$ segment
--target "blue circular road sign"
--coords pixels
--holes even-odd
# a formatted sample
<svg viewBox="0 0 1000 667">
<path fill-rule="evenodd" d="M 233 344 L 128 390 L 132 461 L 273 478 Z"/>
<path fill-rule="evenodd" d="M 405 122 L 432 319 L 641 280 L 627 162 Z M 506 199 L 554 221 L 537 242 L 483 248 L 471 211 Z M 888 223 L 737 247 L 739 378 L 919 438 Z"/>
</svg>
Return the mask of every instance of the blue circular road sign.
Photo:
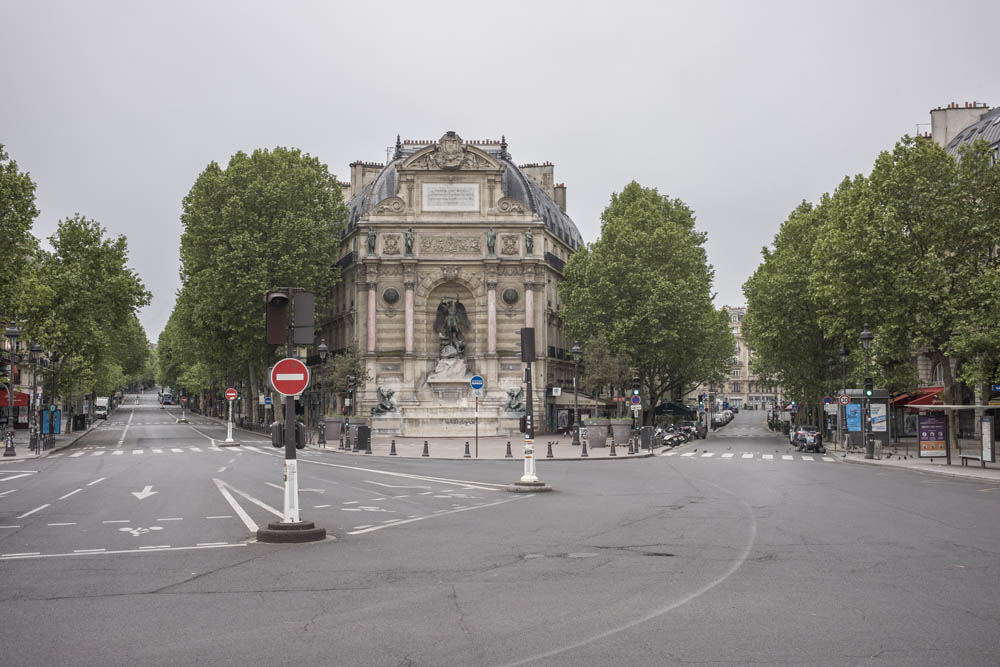
<svg viewBox="0 0 1000 667">
<path fill-rule="evenodd" d="M 265 396 L 264 401 L 264 405 L 268 406 L 272 405 L 272 398 L 269 396 Z"/>
<path fill-rule="evenodd" d="M 483 377 L 478 375 L 474 375 L 470 380 L 470 385 L 472 389 L 482 389 L 484 385 L 484 381 Z"/>
<path fill-rule="evenodd" d="M 641 397 L 637 395 L 633 395 L 630 400 L 633 405 L 637 405 L 641 404 Z"/>
</svg>

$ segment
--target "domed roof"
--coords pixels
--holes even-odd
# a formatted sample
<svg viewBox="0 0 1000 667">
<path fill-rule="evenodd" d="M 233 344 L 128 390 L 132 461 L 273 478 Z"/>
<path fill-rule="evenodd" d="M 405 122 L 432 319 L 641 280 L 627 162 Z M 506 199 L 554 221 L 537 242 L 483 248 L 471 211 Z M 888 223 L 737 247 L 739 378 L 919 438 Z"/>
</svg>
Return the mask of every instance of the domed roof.
<svg viewBox="0 0 1000 667">
<path fill-rule="evenodd" d="M 514 164 L 506 150 L 506 144 L 499 146 L 491 144 L 485 145 L 475 144 L 476 148 L 487 153 L 504 167 L 502 179 L 502 195 L 522 202 L 533 213 L 543 220 L 548 229 L 576 251 L 583 245 L 582 237 L 573 221 L 548 194 Z M 386 165 L 374 180 L 369 183 L 354 197 L 348 202 L 349 214 L 345 232 L 354 228 L 360 218 L 367 214 L 375 205 L 387 198 L 396 196 L 398 187 L 398 167 L 418 151 L 426 148 L 427 144 L 422 143 L 415 146 L 397 145 L 396 157 Z"/>
<path fill-rule="evenodd" d="M 987 112 L 976 122 L 961 132 L 946 146 L 946 150 L 949 154 L 957 156 L 959 147 L 963 144 L 971 142 L 981 138 L 988 143 L 992 149 L 1000 155 L 1000 106 Z"/>
</svg>

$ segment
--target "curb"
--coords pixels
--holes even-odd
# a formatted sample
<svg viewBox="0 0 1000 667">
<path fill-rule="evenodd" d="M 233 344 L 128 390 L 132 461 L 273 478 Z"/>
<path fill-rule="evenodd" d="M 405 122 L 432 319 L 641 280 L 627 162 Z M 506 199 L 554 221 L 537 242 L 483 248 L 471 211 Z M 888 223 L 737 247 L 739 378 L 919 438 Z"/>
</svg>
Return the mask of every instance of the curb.
<svg viewBox="0 0 1000 667">
<path fill-rule="evenodd" d="M 874 461 L 862 459 L 841 458 L 840 462 L 866 466 L 905 471 L 920 474 L 936 475 L 984 483 L 1000 484 L 1000 477 L 993 479 L 965 473 L 956 470 L 938 469 L 919 469 L 914 467 L 880 463 Z"/>
</svg>

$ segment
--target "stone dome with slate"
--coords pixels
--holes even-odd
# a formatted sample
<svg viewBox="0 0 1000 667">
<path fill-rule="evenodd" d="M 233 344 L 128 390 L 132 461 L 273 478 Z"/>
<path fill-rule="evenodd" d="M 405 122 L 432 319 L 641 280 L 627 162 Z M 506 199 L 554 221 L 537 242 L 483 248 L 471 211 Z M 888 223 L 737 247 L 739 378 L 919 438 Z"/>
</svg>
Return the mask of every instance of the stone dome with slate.
<svg viewBox="0 0 1000 667">
<path fill-rule="evenodd" d="M 981 139 L 987 143 L 996 155 L 1000 158 L 1000 106 L 983 114 L 979 120 L 960 132 L 944 147 L 949 154 L 957 156 L 961 145 Z"/>
<path fill-rule="evenodd" d="M 465 146 L 474 147 L 493 157 L 503 168 L 502 195 L 521 202 L 533 213 L 543 220 L 547 228 L 575 250 L 583 246 L 583 240 L 575 224 L 565 211 L 565 185 L 552 183 L 553 164 L 549 163 L 517 165 L 513 162 L 505 140 L 465 141 Z M 387 164 L 357 162 L 352 164 L 352 169 L 358 166 L 368 172 L 378 168 L 378 173 L 373 179 L 369 177 L 359 191 L 351 197 L 348 203 L 350 213 L 345 233 L 350 231 L 361 217 L 367 214 L 379 203 L 398 194 L 399 184 L 398 169 L 417 153 L 435 145 L 433 141 L 397 140 L 396 149 L 392 160 Z"/>
</svg>

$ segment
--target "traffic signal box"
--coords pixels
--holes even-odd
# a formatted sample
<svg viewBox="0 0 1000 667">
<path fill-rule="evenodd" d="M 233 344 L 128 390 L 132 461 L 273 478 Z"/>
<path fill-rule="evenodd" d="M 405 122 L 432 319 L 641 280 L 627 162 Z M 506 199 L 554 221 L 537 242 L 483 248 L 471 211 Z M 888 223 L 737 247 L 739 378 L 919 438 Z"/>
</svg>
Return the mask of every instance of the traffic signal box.
<svg viewBox="0 0 1000 667">
<path fill-rule="evenodd" d="M 632 381 L 632 396 L 639 396 L 641 393 L 641 379 L 637 376 L 633 376 Z"/>
<path fill-rule="evenodd" d="M 873 383 L 873 377 L 866 377 L 864 383 L 864 396 L 870 399 L 873 395 L 874 390 Z"/>
</svg>

